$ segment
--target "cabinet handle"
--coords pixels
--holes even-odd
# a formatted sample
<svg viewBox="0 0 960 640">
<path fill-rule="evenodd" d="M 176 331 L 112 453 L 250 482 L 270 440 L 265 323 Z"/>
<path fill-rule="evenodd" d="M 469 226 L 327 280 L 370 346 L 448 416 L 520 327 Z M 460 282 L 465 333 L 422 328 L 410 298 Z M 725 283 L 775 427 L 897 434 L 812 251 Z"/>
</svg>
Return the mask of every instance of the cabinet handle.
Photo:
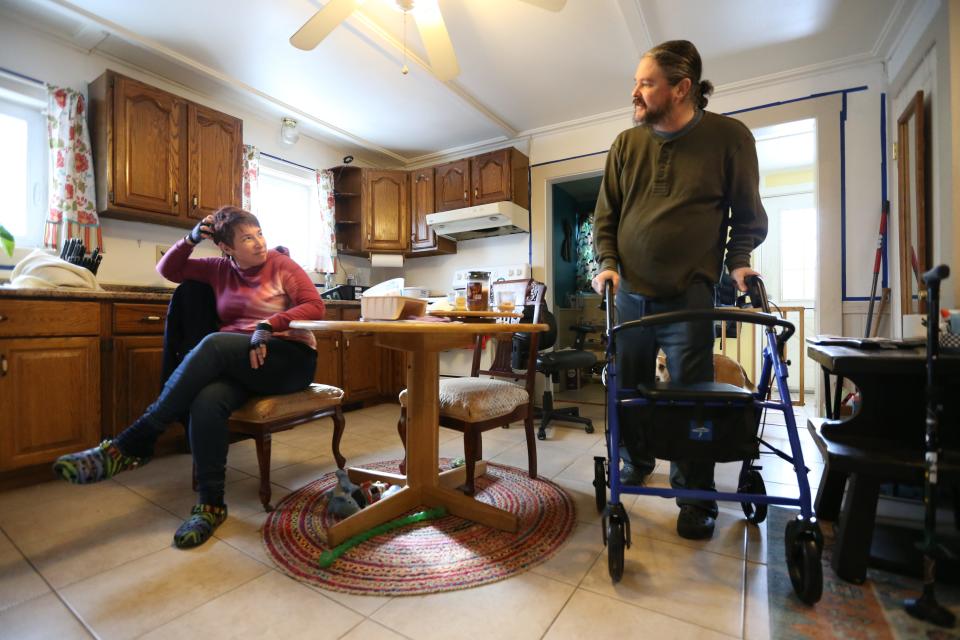
<svg viewBox="0 0 960 640">
<path fill-rule="evenodd" d="M 6 321 L 8 318 L 5 316 L 1 314 L 0 315 L 0 322 Z"/>
<path fill-rule="evenodd" d="M 195 208 L 199 207 L 198 206 L 198 197 L 197 195 L 193 195 L 192 200 L 192 206 Z"/>
<path fill-rule="evenodd" d="M 335 348 L 338 349 L 340 348 L 339 341 L 340 340 L 335 340 Z"/>
<path fill-rule="evenodd" d="M 175 206 L 179 204 L 179 193 L 175 191 L 173 195 L 173 202 Z"/>
<path fill-rule="evenodd" d="M 8 364 L 7 359 L 5 355 L 0 355 L 0 377 L 5 377 L 7 373 L 8 369 Z"/>
<path fill-rule="evenodd" d="M 479 192 L 478 188 L 475 188 L 474 191 L 474 199 L 478 199 L 479 197 Z"/>
<path fill-rule="evenodd" d="M 463 199 L 465 202 L 468 201 L 468 191 L 466 190 L 464 190 L 463 195 Z"/>
<path fill-rule="evenodd" d="M 350 344 L 350 342 L 348 338 L 345 342 L 346 349 L 347 348 L 349 348 Z"/>
<path fill-rule="evenodd" d="M 141 320 L 142 322 L 151 323 L 155 323 L 163 321 L 163 316 L 152 315 L 142 316 Z"/>
</svg>

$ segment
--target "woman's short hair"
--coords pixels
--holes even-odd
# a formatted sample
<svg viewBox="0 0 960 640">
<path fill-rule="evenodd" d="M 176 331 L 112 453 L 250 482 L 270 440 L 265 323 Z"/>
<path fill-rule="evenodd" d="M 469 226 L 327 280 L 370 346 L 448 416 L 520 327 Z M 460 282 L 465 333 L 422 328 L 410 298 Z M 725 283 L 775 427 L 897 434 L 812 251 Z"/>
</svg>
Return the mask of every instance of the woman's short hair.
<svg viewBox="0 0 960 640">
<path fill-rule="evenodd" d="M 236 228 L 242 225 L 252 225 L 257 227 L 261 226 L 256 216 L 249 212 L 238 207 L 230 206 L 224 206 L 217 210 L 213 215 L 213 240 L 218 243 L 223 242 L 232 247 Z"/>
<path fill-rule="evenodd" d="M 708 103 L 708 97 L 714 90 L 713 84 L 707 80 L 701 80 L 702 68 L 702 61 L 698 51 L 692 42 L 685 40 L 671 40 L 663 43 L 649 50 L 645 55 L 651 58 L 656 62 L 663 72 L 672 87 L 685 78 L 689 78 L 691 82 L 689 97 L 695 106 L 701 109 L 705 109 Z"/>
</svg>

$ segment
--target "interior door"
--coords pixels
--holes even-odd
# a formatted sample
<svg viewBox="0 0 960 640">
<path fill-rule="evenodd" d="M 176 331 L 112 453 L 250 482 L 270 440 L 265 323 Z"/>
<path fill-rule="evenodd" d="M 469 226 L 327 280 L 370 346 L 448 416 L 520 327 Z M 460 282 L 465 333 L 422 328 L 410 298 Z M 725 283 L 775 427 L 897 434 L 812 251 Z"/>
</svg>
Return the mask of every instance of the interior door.
<svg viewBox="0 0 960 640">
<path fill-rule="evenodd" d="M 801 308 L 804 318 L 805 337 L 815 334 L 816 286 L 818 275 L 817 236 L 817 211 L 814 191 L 810 190 L 789 194 L 764 197 L 763 202 L 769 221 L 768 237 L 758 250 L 758 263 L 770 298 L 787 311 L 787 319 L 799 327 Z M 788 385 L 792 392 L 800 389 L 800 361 L 804 362 L 804 385 L 807 391 L 812 391 L 817 381 L 818 370 L 814 362 L 806 357 L 799 333 L 788 347 Z"/>
</svg>

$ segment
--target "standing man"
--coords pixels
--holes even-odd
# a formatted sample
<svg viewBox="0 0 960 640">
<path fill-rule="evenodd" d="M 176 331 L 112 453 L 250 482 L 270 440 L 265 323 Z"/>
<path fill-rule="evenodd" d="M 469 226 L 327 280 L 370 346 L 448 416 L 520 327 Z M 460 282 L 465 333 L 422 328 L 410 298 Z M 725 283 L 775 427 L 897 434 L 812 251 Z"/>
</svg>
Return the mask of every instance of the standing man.
<svg viewBox="0 0 960 640">
<path fill-rule="evenodd" d="M 750 252 L 766 238 L 767 219 L 758 190 L 759 174 L 755 140 L 747 127 L 735 119 L 704 111 L 713 84 L 701 79 L 702 63 L 696 47 L 687 40 L 668 41 L 646 52 L 638 64 L 633 92 L 635 127 L 619 134 L 609 152 L 595 214 L 594 243 L 600 270 L 592 286 L 602 294 L 605 281 L 612 281 L 620 323 L 667 311 L 713 308 L 713 286 L 719 281 L 724 260 L 740 291 L 746 291 L 745 277 L 757 273 L 750 268 Z M 671 380 L 686 383 L 713 381 L 713 322 L 693 322 L 647 328 L 626 333 L 617 342 L 618 383 L 627 388 L 653 383 L 657 350 L 664 349 Z M 718 510 L 716 502 L 679 499 L 678 534 L 687 539 L 711 538 Z M 639 484 L 654 469 L 655 459 L 638 448 L 638 427 L 625 416 L 621 450 L 624 483 Z M 714 490 L 712 462 L 674 461 L 671 465 L 671 487 Z"/>
</svg>

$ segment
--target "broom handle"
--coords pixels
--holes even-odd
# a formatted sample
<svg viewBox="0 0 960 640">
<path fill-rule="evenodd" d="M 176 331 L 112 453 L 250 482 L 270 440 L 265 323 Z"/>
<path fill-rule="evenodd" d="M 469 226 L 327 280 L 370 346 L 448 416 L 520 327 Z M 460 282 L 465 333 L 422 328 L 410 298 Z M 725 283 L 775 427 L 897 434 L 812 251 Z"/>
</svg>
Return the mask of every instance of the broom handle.
<svg viewBox="0 0 960 640">
<path fill-rule="evenodd" d="M 871 291 L 869 301 L 865 334 L 866 339 L 871 336 L 871 327 L 879 275 L 882 259 L 883 249 L 890 204 L 888 200 L 884 200 L 882 206 L 880 224 L 874 263 Z"/>
</svg>

